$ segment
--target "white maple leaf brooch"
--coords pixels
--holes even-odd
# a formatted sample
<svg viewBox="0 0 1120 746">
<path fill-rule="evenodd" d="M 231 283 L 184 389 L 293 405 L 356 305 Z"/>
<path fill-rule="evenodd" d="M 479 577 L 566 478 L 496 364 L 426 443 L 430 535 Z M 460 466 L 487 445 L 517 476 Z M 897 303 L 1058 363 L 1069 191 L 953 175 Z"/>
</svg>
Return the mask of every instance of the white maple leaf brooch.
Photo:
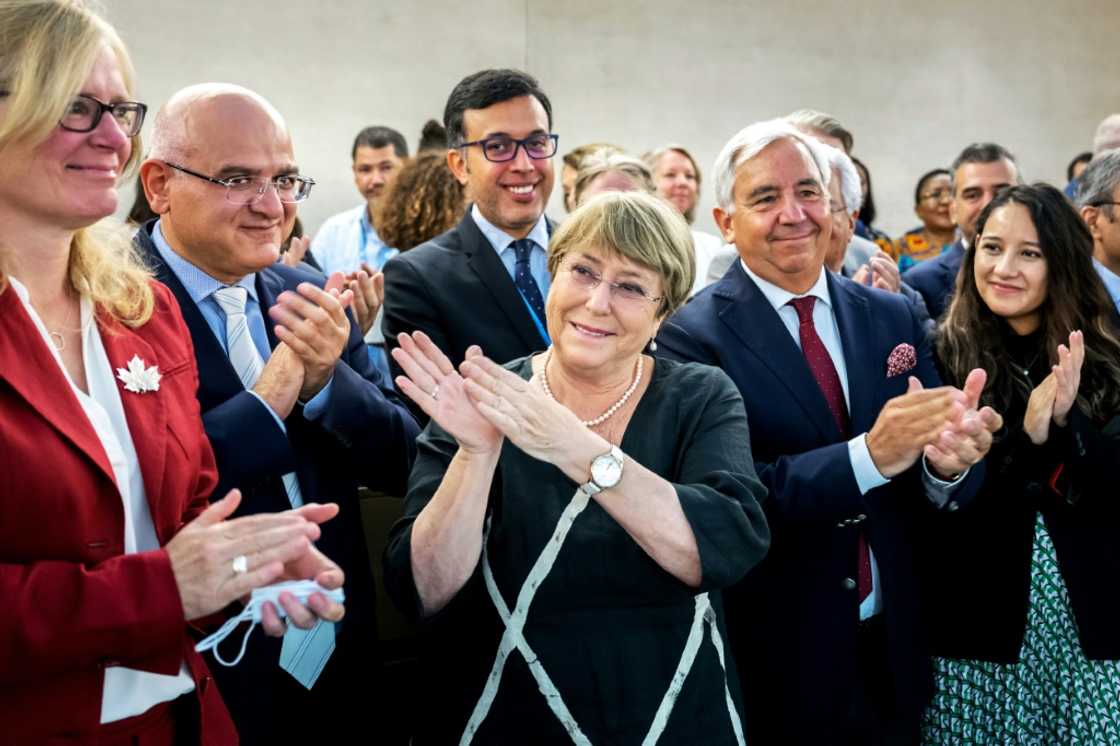
<svg viewBox="0 0 1120 746">
<path fill-rule="evenodd" d="M 134 355 L 129 361 L 127 368 L 117 368 L 117 377 L 124 385 L 126 391 L 142 394 L 159 390 L 159 383 L 162 376 L 159 372 L 157 366 L 146 367 L 144 361 L 140 359 L 138 355 Z"/>
</svg>

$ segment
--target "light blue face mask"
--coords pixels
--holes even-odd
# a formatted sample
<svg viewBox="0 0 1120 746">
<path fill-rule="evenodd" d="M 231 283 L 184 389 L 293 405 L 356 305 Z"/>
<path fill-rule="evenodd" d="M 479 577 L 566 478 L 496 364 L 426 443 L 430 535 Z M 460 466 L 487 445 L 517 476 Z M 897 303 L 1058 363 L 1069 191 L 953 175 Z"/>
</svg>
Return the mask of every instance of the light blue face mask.
<svg viewBox="0 0 1120 746">
<path fill-rule="evenodd" d="M 227 667 L 238 665 L 244 655 L 250 635 L 261 619 L 261 611 L 265 602 L 273 603 L 280 618 L 286 618 L 286 614 L 278 599 L 282 592 L 290 593 L 301 603 L 305 604 L 312 593 L 321 593 L 333 602 L 342 603 L 345 597 L 342 588 L 327 590 L 312 580 L 282 582 L 253 590 L 249 602 L 240 614 L 226 621 L 218 630 L 201 641 L 196 646 L 196 651 L 201 653 L 211 651 L 215 660 Z M 238 625 L 248 620 L 250 624 L 244 635 L 239 652 L 233 660 L 228 661 L 221 656 L 218 646 L 226 637 L 230 636 Z M 306 632 L 313 633 L 321 627 L 332 624 L 320 622 L 314 629 Z M 330 648 L 333 650 L 333 634 Z M 311 687 L 301 679 L 301 683 Z M 307 646 L 299 645 L 300 649 Z"/>
</svg>

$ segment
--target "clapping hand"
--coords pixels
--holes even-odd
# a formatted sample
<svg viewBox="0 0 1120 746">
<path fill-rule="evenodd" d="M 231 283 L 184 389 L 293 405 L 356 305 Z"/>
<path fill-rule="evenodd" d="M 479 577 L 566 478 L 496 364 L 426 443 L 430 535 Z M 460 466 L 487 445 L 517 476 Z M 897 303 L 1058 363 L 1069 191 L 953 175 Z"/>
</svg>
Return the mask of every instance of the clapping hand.
<svg viewBox="0 0 1120 746">
<path fill-rule="evenodd" d="M 937 474 L 944 477 L 958 474 L 981 460 L 990 450 L 993 436 L 1003 425 L 1003 417 L 989 406 L 979 408 L 979 400 L 986 382 L 986 372 L 981 369 L 973 369 L 968 376 L 962 391 L 965 397 L 964 408 L 953 422 L 939 434 L 936 440 L 926 446 L 923 452 L 928 463 Z M 920 387 L 920 382 L 915 383 L 918 379 L 911 379 L 911 388 Z"/>
<path fill-rule="evenodd" d="M 320 535 L 319 525 L 338 513 L 338 505 L 307 504 L 294 510 L 229 518 L 240 504 L 240 491 L 233 490 L 224 498 L 214 502 L 171 539 L 165 547 L 182 603 L 185 619 L 192 620 L 206 616 L 247 595 L 254 589 L 286 579 L 305 579 L 313 577 L 327 588 L 339 587 L 343 579 L 342 572 L 311 545 Z M 293 621 L 302 626 L 313 625 L 315 616 L 334 621 L 342 616 L 343 608 L 316 593 L 309 601 L 310 611 L 291 598 L 281 600 Z M 283 634 L 282 625 L 272 609 L 273 618 L 264 626 L 270 634 Z"/>
<path fill-rule="evenodd" d="M 348 341 L 351 324 L 345 312 L 353 299 L 353 292 L 344 286 L 346 282 L 342 273 L 333 273 L 323 289 L 309 282 L 301 282 L 294 291 L 284 291 L 278 296 L 276 304 L 269 308 L 269 315 L 275 321 L 274 331 L 278 339 L 286 344 L 298 355 L 304 366 L 305 373 L 299 399 L 306 401 L 312 398 L 326 385 Z"/>
<path fill-rule="evenodd" d="M 1048 441 L 1050 421 L 1063 428 L 1068 422 L 1068 416 L 1076 399 L 1080 383 L 1080 373 L 1084 358 L 1084 337 L 1081 331 L 1073 331 L 1069 337 L 1069 346 L 1058 345 L 1058 364 L 1052 366 L 1052 372 L 1037 386 L 1032 390 L 1024 417 L 1024 430 L 1033 443 L 1040 445 Z"/>
<path fill-rule="evenodd" d="M 346 275 L 347 285 L 353 295 L 353 301 L 351 307 L 355 315 L 362 337 L 368 333 L 376 318 L 383 302 L 384 294 L 384 277 L 382 273 L 374 270 L 364 262 L 361 269 Z"/>
<path fill-rule="evenodd" d="M 287 250 L 281 256 L 281 261 L 286 265 L 290 267 L 296 267 L 302 262 L 310 246 L 311 240 L 309 237 L 293 237 L 289 243 Z"/>
<path fill-rule="evenodd" d="M 398 389 L 416 403 L 424 413 L 455 438 L 462 450 L 473 453 L 494 453 L 501 447 L 503 435 L 478 409 L 467 393 L 464 379 L 454 368 L 450 361 L 425 333 L 418 331 L 411 334 L 404 333 L 398 336 L 399 347 L 393 349 L 392 355 L 405 374 L 395 379 Z M 468 361 L 482 356 L 479 346 L 471 346 L 466 353 Z"/>
<path fill-rule="evenodd" d="M 860 267 L 852 278 L 857 284 L 869 284 L 874 287 L 885 291 L 898 293 L 901 285 L 900 273 L 894 260 L 887 254 L 881 250 L 870 258 L 868 263 Z M 872 282 L 868 282 L 869 273 L 872 277 Z"/>
<path fill-rule="evenodd" d="M 575 434 L 587 431 L 574 413 L 546 395 L 541 386 L 533 384 L 482 355 L 464 360 L 459 369 L 466 380 L 466 391 L 484 417 L 517 447 L 536 459 L 555 463 L 558 449 L 566 447 Z"/>
</svg>

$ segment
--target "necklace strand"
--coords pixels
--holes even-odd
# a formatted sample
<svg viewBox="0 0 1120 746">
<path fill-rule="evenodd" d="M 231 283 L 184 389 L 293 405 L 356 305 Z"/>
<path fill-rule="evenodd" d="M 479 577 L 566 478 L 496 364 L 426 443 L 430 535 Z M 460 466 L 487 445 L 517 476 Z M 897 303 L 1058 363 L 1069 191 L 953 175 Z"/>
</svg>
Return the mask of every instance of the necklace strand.
<svg viewBox="0 0 1120 746">
<path fill-rule="evenodd" d="M 582 424 L 588 427 L 595 427 L 606 421 L 625 405 L 637 388 L 641 380 L 643 365 L 643 356 L 639 354 L 634 379 L 621 398 L 612 405 L 602 414 L 590 420 L 581 420 Z M 548 381 L 547 367 L 551 359 L 552 349 L 549 348 L 542 368 L 541 385 L 546 395 L 552 400 L 559 403 L 552 391 Z"/>
</svg>

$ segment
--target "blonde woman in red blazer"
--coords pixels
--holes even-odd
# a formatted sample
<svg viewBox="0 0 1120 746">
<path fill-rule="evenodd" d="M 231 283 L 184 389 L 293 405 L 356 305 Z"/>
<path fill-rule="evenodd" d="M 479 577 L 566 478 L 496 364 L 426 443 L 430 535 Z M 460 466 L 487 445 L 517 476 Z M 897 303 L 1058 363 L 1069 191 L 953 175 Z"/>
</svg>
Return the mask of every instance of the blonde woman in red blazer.
<svg viewBox="0 0 1120 746">
<path fill-rule="evenodd" d="M 116 184 L 137 157 L 144 105 L 130 101 L 132 77 L 128 56 L 112 28 L 80 5 L 59 0 L 25 0 L 0 6 L 0 348 L 0 687 L 0 720 L 4 743 L 229 744 L 238 742 L 231 720 L 189 633 L 189 623 L 200 623 L 256 587 L 287 578 L 314 578 L 330 588 L 342 585 L 342 573 L 310 545 L 336 506 L 307 505 L 297 511 L 226 520 L 240 502 L 237 494 L 207 505 L 218 478 L 195 396 L 199 381 L 190 338 L 171 292 L 148 277 L 130 255 L 128 236 L 113 236 L 92 225 L 117 208 Z M 307 627 L 318 617 L 337 620 L 343 609 L 317 594 L 305 608 L 289 597 L 280 600 L 293 623 Z M 283 634 L 283 624 L 270 606 L 262 623 L 269 634 Z"/>
</svg>

